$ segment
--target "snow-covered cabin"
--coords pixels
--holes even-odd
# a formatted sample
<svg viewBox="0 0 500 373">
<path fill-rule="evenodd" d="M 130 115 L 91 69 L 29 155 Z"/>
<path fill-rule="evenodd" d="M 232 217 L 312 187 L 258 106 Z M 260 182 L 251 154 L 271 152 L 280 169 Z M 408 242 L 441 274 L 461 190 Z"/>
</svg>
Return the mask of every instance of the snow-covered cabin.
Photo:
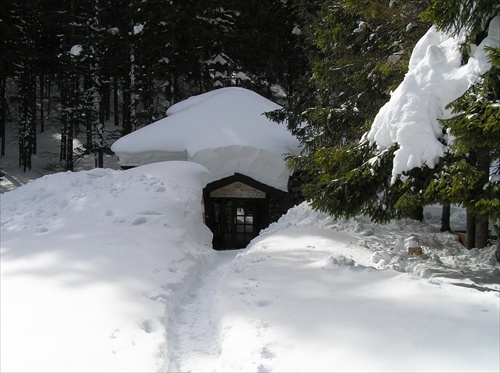
<svg viewBox="0 0 500 373">
<path fill-rule="evenodd" d="M 189 98 L 170 107 L 167 112 L 167 117 L 121 138 L 113 144 L 112 149 L 119 157 L 122 167 L 127 168 L 155 162 L 179 160 L 196 162 L 206 167 L 210 172 L 210 181 L 204 190 L 205 217 L 206 223 L 214 234 L 214 249 L 242 248 L 264 228 L 279 217 L 291 204 L 288 187 L 290 174 L 283 159 L 285 154 L 299 154 L 299 142 L 287 129 L 285 125 L 276 124 L 263 114 L 281 107 L 277 104 L 247 89 L 231 87 L 219 89 Z"/>
</svg>

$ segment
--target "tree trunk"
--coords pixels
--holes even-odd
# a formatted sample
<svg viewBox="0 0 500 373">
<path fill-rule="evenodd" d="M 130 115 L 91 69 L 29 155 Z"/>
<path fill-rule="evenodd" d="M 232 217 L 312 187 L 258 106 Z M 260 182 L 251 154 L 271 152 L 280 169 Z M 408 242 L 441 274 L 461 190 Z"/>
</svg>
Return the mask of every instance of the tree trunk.
<svg viewBox="0 0 500 373">
<path fill-rule="evenodd" d="M 1 157 L 5 156 L 5 149 L 6 121 L 7 110 L 6 85 L 7 77 L 2 75 L 0 83 L 0 125 L 1 147 Z"/>
<path fill-rule="evenodd" d="M 73 149 L 74 129 L 73 118 L 71 118 L 69 124 L 67 128 L 67 132 L 66 141 L 67 141 L 66 148 L 66 170 L 69 171 L 74 171 L 74 160 Z"/>
<path fill-rule="evenodd" d="M 476 219 L 476 248 L 483 248 L 487 246 L 488 240 L 488 231 L 489 217 L 487 211 L 486 214 L 477 214 Z M 478 170 L 482 172 L 482 176 L 479 182 L 477 195 L 480 195 L 482 192 L 483 186 L 488 183 L 489 179 L 490 160 L 490 156 L 488 151 L 482 148 L 478 153 L 477 164 Z"/>
<path fill-rule="evenodd" d="M 474 214 L 472 214 L 468 209 L 467 211 L 466 223 L 467 245 L 467 249 L 471 249 L 475 247 L 475 241 L 476 235 L 475 233 L 476 229 L 475 224 L 476 226 L 476 219 Z"/>
<path fill-rule="evenodd" d="M 47 76 L 46 88 L 47 106 L 47 115 L 50 116 L 51 114 L 51 82 L 50 75 Z"/>
<path fill-rule="evenodd" d="M 451 230 L 450 222 L 451 210 L 451 206 L 448 204 L 442 206 L 441 226 L 440 232 L 446 232 Z"/>
<path fill-rule="evenodd" d="M 476 218 L 476 222 L 475 243 L 477 248 L 483 248 L 487 246 L 488 242 L 488 235 L 489 231 L 488 227 L 489 223 L 488 215 L 477 215 Z"/>
<path fill-rule="evenodd" d="M 129 74 L 125 74 L 123 82 L 123 91 L 122 89 L 123 94 L 122 115 L 122 136 L 126 135 L 132 132 L 131 115 L 131 82 Z"/>
<path fill-rule="evenodd" d="M 496 243 L 497 241 L 496 248 L 496 258 L 499 263 L 500 261 L 500 244 L 499 240 L 500 234 L 500 224 L 496 224 L 495 226 L 496 236 Z"/>
<path fill-rule="evenodd" d="M 69 95 L 69 91 L 68 87 L 69 83 L 66 81 L 67 77 L 63 76 L 60 83 L 61 108 L 61 130 L 60 153 L 60 162 L 65 161 L 66 159 L 66 146 L 67 144 L 66 139 L 68 123 L 68 113 L 67 108 L 69 105 L 68 99 Z"/>
<path fill-rule="evenodd" d="M 98 90 L 99 94 L 98 109 L 98 122 L 104 124 L 106 120 L 106 108 L 109 104 L 106 99 L 106 88 L 107 86 L 102 75 L 97 78 L 99 79 Z"/>
<path fill-rule="evenodd" d="M 39 81 L 40 87 L 39 85 L 40 103 L 40 132 L 43 133 L 45 129 L 45 124 L 44 120 L 45 114 L 44 108 L 45 96 L 45 76 L 41 73 L 39 77 Z"/>
<path fill-rule="evenodd" d="M 100 98 L 103 99 L 105 104 L 104 107 L 104 119 L 102 123 L 105 124 L 107 120 L 108 121 L 110 120 L 111 106 L 111 92 L 110 77 L 106 77 L 106 81 L 103 84 L 103 89 L 104 89 L 103 93 L 103 97 Z"/>
<path fill-rule="evenodd" d="M 104 168 L 104 156 L 102 148 L 99 148 L 98 150 L 97 167 L 100 168 Z"/>
<path fill-rule="evenodd" d="M 31 169 L 31 159 L 33 154 L 36 154 L 36 77 L 33 72 L 33 67 L 31 59 L 28 58 L 21 64 L 22 68 L 19 79 L 19 94 L 20 98 L 19 115 L 19 166 L 22 166 L 24 173 L 27 169 Z"/>
<path fill-rule="evenodd" d="M 113 92 L 114 120 L 114 125 L 118 127 L 120 123 L 119 118 L 119 112 L 118 93 L 118 78 L 116 74 L 113 79 Z"/>
<path fill-rule="evenodd" d="M 36 113 L 37 109 L 36 100 L 37 95 L 36 90 L 37 86 L 36 81 L 36 77 L 35 73 L 31 73 L 31 79 L 32 84 L 30 88 L 28 98 L 30 102 L 31 122 L 30 120 L 31 128 L 31 145 L 32 149 L 31 150 L 32 154 L 37 154 L 37 128 Z M 30 170 L 31 168 L 31 158 L 30 160 Z"/>
<path fill-rule="evenodd" d="M 423 220 L 423 207 L 421 206 L 417 206 L 409 213 L 409 217 L 414 220 L 422 222 Z"/>
</svg>

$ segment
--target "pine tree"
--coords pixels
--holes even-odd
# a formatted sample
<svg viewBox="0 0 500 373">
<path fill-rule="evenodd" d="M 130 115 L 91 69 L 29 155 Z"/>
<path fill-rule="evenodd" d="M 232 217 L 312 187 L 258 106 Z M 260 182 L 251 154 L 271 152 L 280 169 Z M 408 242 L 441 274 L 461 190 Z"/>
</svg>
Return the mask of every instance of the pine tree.
<svg viewBox="0 0 500 373">
<path fill-rule="evenodd" d="M 499 63 L 498 50 L 490 49 L 489 57 L 493 67 L 475 86 L 470 87 L 466 94 L 452 104 L 457 116 L 443 123 L 457 136 L 451 149 L 455 152 L 452 164 L 442 170 L 430 186 L 428 195 L 455 196 L 458 189 L 462 195 L 455 201 L 466 206 L 468 214 L 467 227 L 468 247 L 483 247 L 487 245 L 488 225 L 488 217 L 498 221 L 498 208 L 500 198 L 494 175 L 488 180 L 491 164 L 498 163 L 498 115 L 494 102 L 498 100 L 498 69 Z M 463 48 L 464 57 L 468 56 L 468 46 L 472 43 L 477 43 L 485 37 L 491 20 L 500 13 L 500 3 L 487 0 L 432 0 L 432 5 L 422 14 L 425 18 L 452 35 L 465 34 L 466 38 Z M 442 189 L 452 185 L 453 194 Z M 470 117 L 459 114 L 469 112 Z M 496 257 L 500 262 L 500 251 Z M 465 153 L 467 148 L 471 153 Z"/>
<path fill-rule="evenodd" d="M 60 14 L 61 2 L 56 0 L 39 0 L 39 31 L 36 36 L 35 45 L 37 57 L 36 70 L 36 74 L 38 78 L 38 96 L 39 118 L 39 128 L 40 132 L 45 132 L 45 121 L 50 115 L 51 86 L 61 70 L 60 61 L 58 57 L 61 52 L 60 45 L 60 36 L 63 30 L 61 23 Z"/>
<path fill-rule="evenodd" d="M 298 35 L 293 31 L 298 19 L 290 0 L 251 1 L 225 0 L 220 2 L 187 0 L 90 0 L 85 2 L 48 0 L 7 0 L 0 10 L 2 36 L 12 38 L 13 43 L 0 45 L 2 71 L 0 89 L 2 106 L 0 126 L 3 131 L 7 107 L 7 86 L 12 83 L 18 83 L 21 108 L 20 114 L 21 164 L 28 168 L 31 156 L 36 150 L 36 136 L 38 121 L 40 130 L 44 132 L 46 119 L 53 115 L 61 124 L 61 145 L 60 160 L 68 170 L 73 169 L 78 157 L 93 151 L 106 151 L 103 137 L 107 120 L 122 126 L 121 133 L 125 134 L 163 117 L 168 106 L 189 96 L 227 85 L 240 85 L 254 90 L 272 99 L 282 98 L 294 91 L 299 77 L 305 73 L 305 53 L 293 43 Z M 15 27 L 9 32 L 9 22 L 4 23 L 4 13 L 9 13 L 12 4 L 18 9 Z M 73 140 L 82 133 L 87 138 L 82 151 L 73 152 Z M 50 103 L 59 100 L 60 104 L 49 109 Z M 16 53 L 15 57 L 9 54 L 9 48 Z"/>
<path fill-rule="evenodd" d="M 300 17 L 292 1 L 271 0 L 271 1 L 248 0 L 244 2 L 234 2 L 239 15 L 237 19 L 235 34 L 228 41 L 226 49 L 230 51 L 230 56 L 238 63 L 239 73 L 251 79 L 240 80 L 239 84 L 254 90 L 269 98 L 281 102 L 284 96 L 289 98 L 298 88 L 299 81 L 308 70 L 306 52 L 298 42 L 300 32 L 299 23 Z"/>
<path fill-rule="evenodd" d="M 391 185 L 390 174 L 395 147 L 377 155 L 373 146 L 366 140 L 359 141 L 383 103 L 388 99 L 390 90 L 398 84 L 404 75 L 413 45 L 428 28 L 417 17 L 423 9 L 423 4 L 403 0 L 391 7 L 392 2 L 382 1 L 359 2 L 346 0 L 333 2 L 327 1 L 310 4 L 301 4 L 300 9 L 311 20 L 305 28 L 306 40 L 314 45 L 310 50 L 310 61 L 313 74 L 306 83 L 308 97 L 297 95 L 294 100 L 295 107 L 281 115 L 287 118 L 292 132 L 298 136 L 305 147 L 305 152 L 299 157 L 290 159 L 290 165 L 305 181 L 303 192 L 315 208 L 338 217 L 347 217 L 362 213 L 367 214 L 376 220 L 384 220 L 406 213 L 414 214 L 408 208 L 401 209 L 410 198 L 401 182 Z M 400 209 L 394 208 L 398 200 Z"/>
<path fill-rule="evenodd" d="M 7 121 L 9 101 L 8 97 L 7 88 L 8 81 L 14 77 L 15 73 L 15 68 L 14 64 L 16 51 L 15 46 L 16 40 L 19 36 L 13 22 L 13 0 L 5 0 L 0 8 L 0 129 L 1 145 L 0 156 L 5 156 L 5 150 L 6 126 Z"/>
<path fill-rule="evenodd" d="M 36 36 L 39 30 L 39 19 L 38 6 L 39 4 L 37 0 L 30 0 L 14 4 L 15 19 L 20 38 L 17 48 L 17 70 L 19 93 L 19 165 L 25 171 L 31 168 L 32 155 L 37 153 L 36 138 L 37 133 L 36 120 L 36 66 L 37 62 L 36 45 Z"/>
<path fill-rule="evenodd" d="M 453 137 L 453 141 L 450 146 L 452 160 L 447 162 L 447 166 L 442 168 L 431 183 L 426 193 L 430 199 L 436 199 L 436 195 L 452 203 L 460 204 L 467 208 L 469 214 L 475 218 L 475 224 L 468 229 L 468 247 L 486 247 L 488 236 L 488 222 L 489 218 L 497 223 L 500 218 L 500 114 L 500 48 L 489 48 L 492 67 L 475 85 L 471 86 L 465 94 L 450 105 L 456 115 L 450 119 L 441 121 Z"/>
<path fill-rule="evenodd" d="M 500 13 L 500 4 L 498 1 L 484 0 L 431 0 L 431 3 L 422 15 L 424 19 L 435 24 L 438 28 L 452 35 L 458 35 L 463 32 L 467 37 L 467 42 L 476 43 L 485 37 L 485 32 L 491 20 Z"/>
</svg>

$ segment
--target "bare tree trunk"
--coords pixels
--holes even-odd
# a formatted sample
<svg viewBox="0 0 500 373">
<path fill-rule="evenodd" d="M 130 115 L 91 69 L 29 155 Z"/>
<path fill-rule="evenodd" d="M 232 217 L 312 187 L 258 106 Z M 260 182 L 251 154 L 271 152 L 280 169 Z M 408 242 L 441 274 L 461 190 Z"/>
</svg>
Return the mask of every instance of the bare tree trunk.
<svg viewBox="0 0 500 373">
<path fill-rule="evenodd" d="M 468 209 L 467 211 L 466 223 L 467 245 L 467 249 L 471 249 L 475 247 L 475 241 L 476 235 L 475 233 L 476 229 L 475 224 L 476 226 L 476 220 L 475 215 L 473 215 Z"/>
<path fill-rule="evenodd" d="M 484 214 L 477 214 L 476 219 L 476 247 L 483 248 L 487 246 L 488 240 L 488 231 L 489 218 L 488 213 Z M 490 158 L 489 152 L 482 149 L 478 154 L 477 163 L 478 170 L 482 172 L 483 176 L 479 182 L 479 188 L 481 188 L 481 193 L 483 187 L 489 180 Z"/>
<path fill-rule="evenodd" d="M 409 214 L 409 218 L 410 218 L 417 221 L 423 221 L 423 207 L 421 206 L 416 206 Z"/>
<path fill-rule="evenodd" d="M 475 239 L 476 247 L 479 248 L 483 248 L 487 246 L 488 242 L 488 235 L 489 231 L 488 227 L 489 223 L 488 215 L 477 215 L 476 218 L 476 226 Z"/>
<path fill-rule="evenodd" d="M 129 74 L 125 74 L 123 82 L 123 91 L 122 89 L 123 94 L 122 115 L 122 135 L 128 134 L 132 132 L 131 113 L 131 104 L 132 106 L 131 97 L 131 82 Z"/>
<path fill-rule="evenodd" d="M 117 73 L 114 77 L 113 82 L 113 96 L 114 116 L 114 124 L 115 126 L 119 126 L 120 122 L 119 117 L 119 112 L 118 93 L 118 80 Z"/>
<path fill-rule="evenodd" d="M 22 63 L 22 71 L 19 78 L 19 93 L 20 97 L 19 116 L 19 166 L 23 167 L 24 173 L 27 169 L 31 169 L 31 159 L 33 154 L 36 154 L 36 76 L 33 72 L 32 60 L 28 58 Z"/>
<path fill-rule="evenodd" d="M 451 210 L 451 206 L 448 204 L 442 206 L 441 226 L 440 232 L 446 232 L 451 230 L 450 222 Z"/>
<path fill-rule="evenodd" d="M 49 117 L 51 114 L 51 82 L 50 75 L 47 76 L 46 88 L 47 106 L 47 111 Z"/>
<path fill-rule="evenodd" d="M 1 147 L 1 156 L 5 156 L 5 148 L 6 142 L 5 144 L 6 126 L 7 104 L 6 89 L 6 85 L 7 77 L 2 75 L 0 83 L 0 125 Z"/>
<path fill-rule="evenodd" d="M 499 224 L 495 224 L 495 228 L 496 234 L 497 243 L 496 246 L 497 246 L 496 251 L 496 258 L 499 263 L 500 261 L 500 243 L 499 239 L 500 235 L 500 221 Z"/>
<path fill-rule="evenodd" d="M 45 76 L 41 73 L 39 77 L 39 81 L 40 87 L 39 85 L 40 103 L 40 132 L 43 133 L 45 129 L 45 123 L 44 119 L 45 115 L 44 107 L 45 99 Z"/>
<path fill-rule="evenodd" d="M 97 167 L 100 168 L 104 168 L 104 156 L 102 148 L 101 147 L 98 151 L 98 157 L 97 161 L 98 161 Z"/>
</svg>

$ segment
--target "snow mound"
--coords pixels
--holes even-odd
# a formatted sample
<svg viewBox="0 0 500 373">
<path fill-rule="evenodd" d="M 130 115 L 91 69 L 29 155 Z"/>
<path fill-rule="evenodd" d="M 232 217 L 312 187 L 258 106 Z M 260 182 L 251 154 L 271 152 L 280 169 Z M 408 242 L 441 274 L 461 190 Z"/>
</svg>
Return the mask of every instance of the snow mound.
<svg viewBox="0 0 500 373">
<path fill-rule="evenodd" d="M 61 173 L 43 177 L 2 195 L 1 246 L 1 371 L 100 371 L 156 371 L 166 363 L 167 355 L 166 343 L 168 319 L 178 301 L 189 288 L 193 277 L 199 269 L 210 264 L 214 256 L 211 246 L 211 233 L 202 221 L 201 192 L 208 179 L 208 171 L 200 165 L 188 162 L 166 162 L 123 171 L 99 169 L 74 173 Z"/>
<path fill-rule="evenodd" d="M 342 265 L 358 265 L 380 269 L 390 269 L 411 274 L 428 279 L 464 284 L 476 287 L 500 291 L 500 272 L 495 257 L 496 246 L 480 250 L 478 249 L 468 250 L 460 243 L 456 234 L 439 231 L 440 222 L 434 212 L 425 212 L 426 221 L 421 223 L 410 219 L 395 220 L 385 224 L 377 224 L 362 216 L 347 220 L 336 220 L 326 214 L 315 211 L 306 202 L 293 208 L 284 216 L 261 232 L 260 236 L 253 240 L 250 246 L 257 253 L 276 238 L 286 233 L 286 237 L 297 236 L 297 238 L 283 247 L 284 250 L 304 246 L 313 250 L 317 247 L 335 247 L 335 254 L 326 254 L 320 263 Z M 422 247 L 423 255 L 408 255 L 408 247 Z M 455 211 L 453 215 L 461 220 L 462 215 Z M 462 228 L 453 221 L 452 226 Z M 433 211 L 434 207 L 430 206 L 427 210 Z M 339 245 L 340 241 L 348 244 Z"/>
<path fill-rule="evenodd" d="M 180 365 L 186 371 L 215 371 L 304 372 L 319 371 L 342 372 L 377 371 L 495 371 L 498 367 L 498 270 L 488 259 L 488 250 L 467 252 L 451 234 L 439 234 L 430 222 L 421 224 L 408 220 L 391 222 L 387 225 L 373 224 L 362 217 L 344 222 L 314 211 L 305 203 L 292 209 L 278 221 L 265 230 L 220 273 L 222 277 L 211 316 L 220 336 L 207 358 L 189 359 Z M 405 248 L 417 241 L 424 247 L 424 256 L 409 256 Z M 466 354 L 460 353 L 462 345 L 476 335 L 474 347 Z M 481 337 L 477 333 L 477 327 L 482 328 Z"/>
<path fill-rule="evenodd" d="M 492 249 L 468 251 L 457 242 L 455 235 L 439 233 L 432 214 L 426 211 L 426 224 L 403 219 L 379 226 L 362 217 L 344 221 L 313 211 L 307 203 L 297 206 L 253 240 L 247 249 L 221 252 L 211 250 L 211 233 L 202 222 L 201 192 L 210 176 L 208 170 L 193 162 L 161 162 L 124 171 L 101 169 L 71 173 L 61 173 L 43 177 L 2 195 L 1 240 L 0 371 L 36 372 L 253 371 L 498 371 L 499 271 L 491 256 Z M 408 255 L 406 247 L 417 244 L 423 248 L 423 256 Z M 463 345 L 473 346 L 463 354 Z"/>
</svg>

